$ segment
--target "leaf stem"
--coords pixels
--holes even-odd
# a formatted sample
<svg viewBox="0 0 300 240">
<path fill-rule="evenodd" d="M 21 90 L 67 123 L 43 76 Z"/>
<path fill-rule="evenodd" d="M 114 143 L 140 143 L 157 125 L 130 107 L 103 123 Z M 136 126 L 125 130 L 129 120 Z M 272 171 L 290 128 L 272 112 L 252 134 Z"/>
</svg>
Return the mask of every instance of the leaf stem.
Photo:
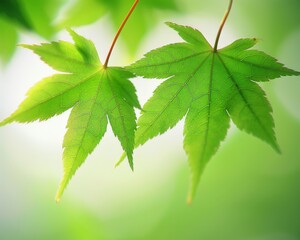
<svg viewBox="0 0 300 240">
<path fill-rule="evenodd" d="M 118 39 L 120 34 L 122 31 L 129 18 L 135 9 L 137 5 L 139 2 L 139 0 L 135 0 L 135 1 L 125 18 L 119 28 L 115 36 L 109 51 L 107 56 L 106 59 L 106 60 L 103 67 L 106 68 L 107 68 L 107 67 L 111 54 Z"/>
<path fill-rule="evenodd" d="M 217 35 L 214 47 L 213 52 L 217 52 L 218 45 L 220 37 L 221 34 L 224 26 L 229 15 L 233 4 L 233 0 L 230 0 L 229 6 L 223 18 L 219 29 Z"/>
</svg>

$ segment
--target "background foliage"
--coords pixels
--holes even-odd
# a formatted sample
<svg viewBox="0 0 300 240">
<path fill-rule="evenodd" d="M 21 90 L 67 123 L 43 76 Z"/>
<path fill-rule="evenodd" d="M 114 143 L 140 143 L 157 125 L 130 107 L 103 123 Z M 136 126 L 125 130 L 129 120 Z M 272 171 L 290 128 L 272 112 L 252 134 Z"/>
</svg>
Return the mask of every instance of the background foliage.
<svg viewBox="0 0 300 240">
<path fill-rule="evenodd" d="M 282 78 L 264 86 L 273 106 L 277 135 L 283 154 L 279 156 L 259 140 L 232 129 L 228 139 L 206 169 L 196 199 L 191 207 L 185 204 L 188 180 L 188 167 L 182 147 L 182 126 L 136 151 L 136 170 L 133 175 L 126 164 L 115 170 L 113 166 L 121 151 L 111 132 L 75 178 L 60 205 L 54 205 L 54 195 L 61 173 L 57 169 L 62 169 L 59 148 L 64 130 L 60 121 L 66 121 L 67 114 L 46 124 L 36 123 L 26 126 L 14 125 L 0 129 L 0 239 L 153 239 L 258 240 L 300 240 L 300 193 L 299 189 L 300 175 L 300 152 L 298 141 L 300 130 L 299 92 L 300 88 L 299 78 Z M 77 29 L 98 44 L 98 49 L 103 49 L 110 44 L 116 27 L 127 11 L 131 1 L 106 1 L 22 0 L 14 1 L 5 0 L 0 2 L 0 53 L 3 64 L 0 73 L 0 115 L 1 119 L 13 110 L 31 85 L 49 72 L 48 68 L 41 63 L 28 51 L 15 49 L 16 43 L 40 42 L 46 39 L 65 37 L 64 32 L 59 31 L 65 26 L 87 25 Z M 221 18 L 228 3 L 224 0 L 200 1 L 196 0 L 160 1 L 149 1 L 143 0 L 130 20 L 111 62 L 126 65 L 150 49 L 178 40 L 162 23 L 167 20 L 197 27 L 213 42 Z M 259 48 L 277 57 L 289 67 L 299 70 L 300 4 L 298 0 L 242 0 L 236 1 L 220 44 L 226 45 L 238 37 L 258 37 L 261 41 Z M 146 80 L 135 80 L 143 104 L 155 86 Z"/>
</svg>

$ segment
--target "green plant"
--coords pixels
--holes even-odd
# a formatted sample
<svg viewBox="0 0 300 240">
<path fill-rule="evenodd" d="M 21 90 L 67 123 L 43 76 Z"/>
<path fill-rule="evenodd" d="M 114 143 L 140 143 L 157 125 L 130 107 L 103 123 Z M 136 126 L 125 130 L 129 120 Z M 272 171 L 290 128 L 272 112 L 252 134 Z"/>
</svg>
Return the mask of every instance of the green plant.
<svg viewBox="0 0 300 240">
<path fill-rule="evenodd" d="M 64 161 L 65 173 L 56 198 L 58 202 L 71 177 L 96 146 L 104 134 L 109 121 L 125 152 L 118 164 L 127 156 L 132 169 L 133 165 L 132 153 L 133 148 L 143 144 L 152 138 L 165 132 L 185 116 L 184 145 L 191 166 L 192 176 L 188 202 L 192 201 L 202 172 L 207 163 L 217 150 L 221 141 L 225 138 L 231 118 L 237 127 L 260 138 L 270 144 L 276 151 L 280 152 L 274 132 L 274 122 L 271 114 L 272 110 L 263 90 L 254 82 L 262 82 L 282 76 L 300 75 L 299 72 L 286 68 L 275 59 L 264 53 L 256 50 L 248 50 L 256 44 L 257 39 L 240 39 L 222 49 L 218 50 L 218 44 L 222 30 L 231 10 L 233 0 L 230 1 L 229 7 L 222 21 L 213 48 L 200 32 L 190 27 L 169 23 L 169 26 L 178 32 L 185 42 L 168 45 L 150 52 L 142 59 L 125 68 L 108 67 L 109 58 L 116 42 L 123 28 L 140 0 L 136 0 L 118 31 L 103 65 L 99 61 L 97 53 L 92 42 L 69 30 L 75 44 L 60 41 L 38 46 L 22 45 L 32 50 L 54 69 L 64 73 L 55 75 L 40 82 L 29 91 L 27 99 L 21 104 L 18 110 L 0 124 L 4 125 L 13 122 L 29 122 L 37 120 L 45 120 L 68 109 L 73 108 L 68 124 L 68 129 L 64 142 Z M 142 116 L 138 119 L 136 128 L 134 107 L 140 108 L 134 87 L 128 80 L 136 75 L 150 78 L 167 79 L 155 90 L 154 94 L 142 108 Z"/>
</svg>

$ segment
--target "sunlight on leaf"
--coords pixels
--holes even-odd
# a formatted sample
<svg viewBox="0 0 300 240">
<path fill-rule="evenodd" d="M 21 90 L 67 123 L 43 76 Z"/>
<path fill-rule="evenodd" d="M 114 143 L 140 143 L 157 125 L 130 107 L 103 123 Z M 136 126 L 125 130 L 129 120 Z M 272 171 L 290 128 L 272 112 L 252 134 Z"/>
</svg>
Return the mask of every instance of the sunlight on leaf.
<svg viewBox="0 0 300 240">
<path fill-rule="evenodd" d="M 300 73 L 286 68 L 275 59 L 265 53 L 255 50 L 248 50 L 257 43 L 257 39 L 240 39 L 228 46 L 215 52 L 201 33 L 195 29 L 170 23 L 167 24 L 177 32 L 186 42 L 168 45 L 147 53 L 144 58 L 126 68 L 135 74 L 147 78 L 167 79 L 154 91 L 154 94 L 143 107 L 143 111 L 138 121 L 138 127 L 136 134 L 135 146 L 138 147 L 157 135 L 162 134 L 174 126 L 185 116 L 184 139 L 184 148 L 187 154 L 192 173 L 188 202 L 192 201 L 201 175 L 208 161 L 216 152 L 221 142 L 225 137 L 229 127 L 230 118 L 239 129 L 254 135 L 271 145 L 276 151 L 280 152 L 275 136 L 272 109 L 266 97 L 264 92 L 256 82 L 263 82 L 283 76 L 299 75 Z"/>
<path fill-rule="evenodd" d="M 21 122 L 26 123 L 38 120 L 43 121 L 62 113 L 71 108 L 72 109 L 67 126 L 67 132 L 65 136 L 63 145 L 64 149 L 63 159 L 64 163 L 64 176 L 57 194 L 56 199 L 58 201 L 71 178 L 87 157 L 94 149 L 100 141 L 105 133 L 109 121 L 115 136 L 117 136 L 124 150 L 127 154 L 129 161 L 132 167 L 132 156 L 134 145 L 134 132 L 136 128 L 136 119 L 134 107 L 140 108 L 133 84 L 128 79 L 133 77 L 133 74 L 119 67 L 114 67 L 104 68 L 100 62 L 98 55 L 93 43 L 72 31 L 68 30 L 76 44 L 62 41 L 39 45 L 22 45 L 26 48 L 30 49 L 40 56 L 42 60 L 54 69 L 63 73 L 57 74 L 47 78 L 38 83 L 27 93 L 27 97 L 13 114 L 2 122 L 1 121 L 0 125 L 4 125 L 12 122 Z"/>
</svg>

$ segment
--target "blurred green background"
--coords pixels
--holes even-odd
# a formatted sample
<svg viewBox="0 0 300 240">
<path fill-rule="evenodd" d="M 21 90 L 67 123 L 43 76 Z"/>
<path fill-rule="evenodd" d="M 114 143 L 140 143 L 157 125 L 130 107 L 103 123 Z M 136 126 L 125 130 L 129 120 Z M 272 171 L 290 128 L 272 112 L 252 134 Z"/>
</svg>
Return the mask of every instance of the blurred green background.
<svg viewBox="0 0 300 240">
<path fill-rule="evenodd" d="M 26 125 L 13 124 L 0 129 L 0 240 L 45 239 L 138 240 L 168 239 L 181 240 L 300 240 L 300 234 L 300 84 L 299 77 L 285 77 L 262 85 L 266 91 L 274 110 L 277 137 L 283 153 L 279 156 L 268 146 L 252 136 L 239 132 L 233 127 L 219 151 L 206 168 L 195 200 L 191 206 L 186 205 L 186 196 L 189 177 L 189 171 L 182 145 L 182 123 L 164 135 L 159 137 L 135 151 L 136 169 L 132 174 L 126 163 L 114 170 L 114 164 L 122 151 L 117 141 L 110 130 L 101 143 L 72 180 L 60 204 L 55 204 L 54 197 L 62 172 L 61 145 L 68 113 L 45 122 Z M 16 43 L 35 43 L 58 39 L 70 39 L 63 29 L 70 26 L 95 42 L 102 60 L 106 54 L 117 27 L 133 2 L 128 0 L 0 0 L 0 119 L 11 113 L 23 98 L 28 88 L 42 78 L 53 72 L 32 53 L 16 47 Z M 179 40 L 178 36 L 164 25 L 163 21 L 170 21 L 199 28 L 212 44 L 221 19 L 228 4 L 228 0 L 142 0 L 125 28 L 123 36 L 118 43 L 111 60 L 111 64 L 126 65 L 151 49 Z M 223 46 L 241 37 L 255 37 L 261 40 L 258 48 L 274 56 L 291 68 L 300 71 L 300 0 L 236 0 L 220 41 Z M 134 79 L 141 102 L 145 102 L 159 82 L 152 80 Z"/>
</svg>

